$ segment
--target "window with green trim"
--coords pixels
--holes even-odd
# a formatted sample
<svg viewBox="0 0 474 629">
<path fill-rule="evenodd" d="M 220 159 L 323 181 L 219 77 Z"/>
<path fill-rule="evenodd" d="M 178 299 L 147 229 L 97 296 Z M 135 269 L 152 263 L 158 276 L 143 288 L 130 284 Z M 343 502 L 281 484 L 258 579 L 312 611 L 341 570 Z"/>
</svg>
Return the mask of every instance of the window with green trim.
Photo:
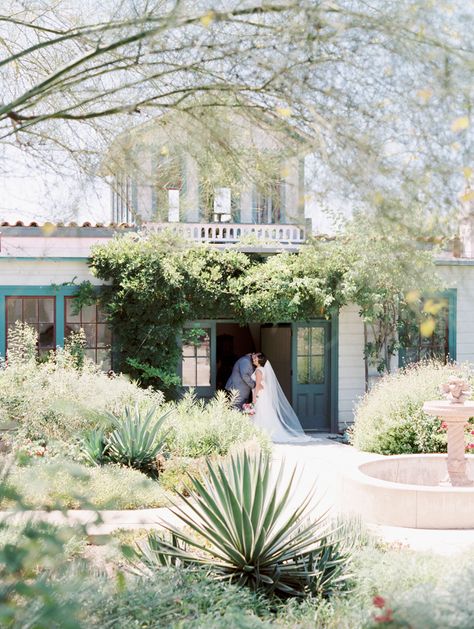
<svg viewBox="0 0 474 629">
<path fill-rule="evenodd" d="M 450 301 L 447 297 L 441 296 L 439 297 L 422 297 L 405 309 L 400 320 L 399 331 L 399 339 L 401 347 L 400 355 L 402 364 L 414 363 L 427 359 L 435 359 L 446 361 L 450 358 L 454 358 L 452 349 L 450 345 Z"/>
<path fill-rule="evenodd" d="M 31 296 L 6 296 L 6 346 L 8 351 L 10 332 L 17 322 L 25 323 L 32 327 L 37 331 L 38 337 L 38 352 L 40 356 L 48 354 L 50 350 L 55 349 L 56 341 L 55 308 L 55 297 Z"/>
<path fill-rule="evenodd" d="M 86 345 L 85 354 L 101 367 L 105 371 L 111 370 L 111 358 L 112 336 L 111 330 L 106 321 L 105 314 L 99 306 L 95 304 L 82 307 L 80 311 L 76 313 L 74 306 L 74 297 L 65 297 L 65 339 L 71 333 L 80 329 L 84 330 L 86 341 Z"/>
<path fill-rule="evenodd" d="M 183 335 L 182 356 L 182 385 L 194 387 L 211 385 L 211 347 L 210 342 L 211 336 L 211 332 L 210 328 L 186 329 Z"/>
</svg>

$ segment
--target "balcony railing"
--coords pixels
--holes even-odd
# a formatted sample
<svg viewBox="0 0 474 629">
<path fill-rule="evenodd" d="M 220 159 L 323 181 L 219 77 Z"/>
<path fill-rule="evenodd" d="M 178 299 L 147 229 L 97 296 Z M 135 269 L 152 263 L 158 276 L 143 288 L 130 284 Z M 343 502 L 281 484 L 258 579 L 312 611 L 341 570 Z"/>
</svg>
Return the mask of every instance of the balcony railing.
<svg viewBox="0 0 474 629">
<path fill-rule="evenodd" d="M 294 245 L 303 244 L 306 239 L 305 228 L 296 225 L 268 224 L 212 223 L 147 223 L 143 225 L 143 229 L 158 233 L 167 230 L 184 238 L 198 242 L 215 243 L 237 243 L 248 238 L 249 244 L 255 239 L 263 244 L 273 244 Z"/>
</svg>

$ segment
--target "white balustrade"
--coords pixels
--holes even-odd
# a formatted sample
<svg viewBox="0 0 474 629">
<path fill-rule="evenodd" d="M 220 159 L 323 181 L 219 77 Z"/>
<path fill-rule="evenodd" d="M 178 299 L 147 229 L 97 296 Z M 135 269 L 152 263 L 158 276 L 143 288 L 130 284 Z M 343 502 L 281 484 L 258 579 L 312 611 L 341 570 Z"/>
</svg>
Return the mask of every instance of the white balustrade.
<svg viewBox="0 0 474 629">
<path fill-rule="evenodd" d="M 248 237 L 250 244 L 253 239 L 268 244 L 274 243 L 291 245 L 304 243 L 306 239 L 305 228 L 296 225 L 268 224 L 208 223 L 146 223 L 141 226 L 143 230 L 158 233 L 169 231 L 184 238 L 198 242 L 217 243 L 236 243 Z"/>
</svg>

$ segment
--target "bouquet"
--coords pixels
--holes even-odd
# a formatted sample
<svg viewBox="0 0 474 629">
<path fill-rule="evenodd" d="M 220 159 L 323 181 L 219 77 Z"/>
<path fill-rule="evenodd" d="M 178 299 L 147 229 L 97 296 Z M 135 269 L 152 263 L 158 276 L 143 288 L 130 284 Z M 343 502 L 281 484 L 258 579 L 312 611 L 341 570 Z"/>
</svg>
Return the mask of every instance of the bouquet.
<svg viewBox="0 0 474 629">
<path fill-rule="evenodd" d="M 242 405 L 242 413 L 250 416 L 254 415 L 256 411 L 253 403 L 247 403 Z"/>
</svg>

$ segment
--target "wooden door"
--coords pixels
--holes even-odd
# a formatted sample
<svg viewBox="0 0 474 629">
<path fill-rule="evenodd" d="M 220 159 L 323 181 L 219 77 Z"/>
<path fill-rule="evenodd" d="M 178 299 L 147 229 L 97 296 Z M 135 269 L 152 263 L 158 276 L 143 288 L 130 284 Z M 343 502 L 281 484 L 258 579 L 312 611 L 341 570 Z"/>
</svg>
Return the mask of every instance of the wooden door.
<svg viewBox="0 0 474 629">
<path fill-rule="evenodd" d="M 330 321 L 315 321 L 308 323 L 292 323 L 292 373 L 293 407 L 302 425 L 305 430 L 313 430 L 330 431 Z"/>
</svg>

